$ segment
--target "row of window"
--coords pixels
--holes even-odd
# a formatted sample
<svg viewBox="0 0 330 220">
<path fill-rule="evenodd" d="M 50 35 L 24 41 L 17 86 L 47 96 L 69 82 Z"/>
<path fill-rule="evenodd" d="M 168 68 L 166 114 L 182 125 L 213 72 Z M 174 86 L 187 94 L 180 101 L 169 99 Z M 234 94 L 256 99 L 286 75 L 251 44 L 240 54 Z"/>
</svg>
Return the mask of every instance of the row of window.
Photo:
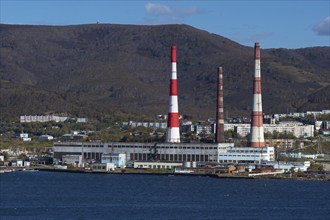
<svg viewBox="0 0 330 220">
<path fill-rule="evenodd" d="M 90 147 L 95 148 L 93 147 L 99 148 L 99 147 L 103 148 L 103 145 L 86 145 L 83 147 Z"/>
<path fill-rule="evenodd" d="M 255 163 L 255 161 L 251 160 L 252 161 L 242 160 L 221 160 L 218 162 L 223 163 Z M 256 161 L 256 163 L 259 163 L 259 161 Z"/>
<path fill-rule="evenodd" d="M 263 151 L 257 150 L 228 150 L 229 153 L 267 153 L 267 150 L 261 150 Z"/>
<path fill-rule="evenodd" d="M 200 162 L 209 161 L 209 156 L 214 156 L 212 155 L 199 155 L 191 154 L 193 155 L 187 154 L 182 154 L 184 155 L 178 154 L 162 154 L 152 155 L 148 154 L 136 153 L 135 154 L 131 153 L 130 156 L 130 160 L 144 161 L 152 159 L 156 160 L 167 161 L 195 161 Z"/>
<path fill-rule="evenodd" d="M 212 150 L 212 149 L 216 150 L 218 148 L 216 147 L 190 147 L 172 146 L 158 146 L 155 148 L 166 149 L 190 149 L 194 150 L 195 149 L 208 150 L 208 149 Z M 107 147 L 120 148 L 142 148 L 149 149 L 154 147 L 152 146 L 135 146 L 115 145 L 110 145 Z M 83 145 L 83 147 L 94 148 L 102 148 L 105 146 L 103 145 L 94 145 L 91 144 L 87 145 Z M 65 145 L 56 145 L 56 147 L 81 147 L 81 145 L 69 145 L 71 146 Z"/>
<path fill-rule="evenodd" d="M 99 166 L 93 166 L 93 169 L 104 170 L 106 169 L 106 166 L 101 166 L 103 165 Z"/>
<path fill-rule="evenodd" d="M 167 169 L 171 169 L 172 167 L 173 166 L 163 165 L 140 165 L 137 167 L 142 168 L 147 168 L 162 169 L 160 168 Z"/>
<path fill-rule="evenodd" d="M 218 148 L 216 147 L 185 147 L 169 146 L 158 146 L 155 148 L 168 149 L 203 149 L 201 150 L 206 149 L 206 150 L 210 149 L 214 149 L 214 150 Z M 117 148 L 144 148 L 148 149 L 153 147 L 151 146 L 128 146 L 114 145 L 111 147 Z M 110 147 L 112 146 L 108 146 Z"/>
<path fill-rule="evenodd" d="M 218 156 L 223 157 L 259 157 L 259 155 L 227 155 L 221 154 Z"/>
</svg>

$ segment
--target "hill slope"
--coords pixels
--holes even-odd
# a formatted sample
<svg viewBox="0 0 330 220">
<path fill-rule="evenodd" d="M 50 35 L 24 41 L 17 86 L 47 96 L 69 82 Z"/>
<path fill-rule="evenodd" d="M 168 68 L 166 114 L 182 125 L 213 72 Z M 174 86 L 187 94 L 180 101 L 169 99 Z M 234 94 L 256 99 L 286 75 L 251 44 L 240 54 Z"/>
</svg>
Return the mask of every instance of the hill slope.
<svg viewBox="0 0 330 220">
<path fill-rule="evenodd" d="M 192 115 L 196 118 L 205 118 L 215 115 L 216 91 L 216 67 L 222 65 L 224 69 L 224 92 L 225 110 L 229 116 L 250 114 L 252 98 L 252 82 L 254 70 L 253 48 L 240 45 L 226 38 L 184 25 L 139 26 L 125 25 L 108 25 L 104 24 L 69 26 L 22 26 L 1 24 L 0 29 L 0 37 L 1 117 L 15 117 L 26 114 L 43 114 L 47 112 L 64 112 L 81 116 L 94 117 L 98 115 L 122 113 L 144 115 L 167 114 L 168 90 L 171 70 L 170 61 L 170 45 L 177 45 L 178 78 L 179 90 L 179 110 L 181 114 Z M 330 108 L 330 97 L 321 95 L 329 93 L 330 47 L 317 47 L 292 50 L 284 49 L 269 49 L 261 51 L 263 106 L 265 113 L 283 112 L 308 109 L 312 110 Z"/>
</svg>

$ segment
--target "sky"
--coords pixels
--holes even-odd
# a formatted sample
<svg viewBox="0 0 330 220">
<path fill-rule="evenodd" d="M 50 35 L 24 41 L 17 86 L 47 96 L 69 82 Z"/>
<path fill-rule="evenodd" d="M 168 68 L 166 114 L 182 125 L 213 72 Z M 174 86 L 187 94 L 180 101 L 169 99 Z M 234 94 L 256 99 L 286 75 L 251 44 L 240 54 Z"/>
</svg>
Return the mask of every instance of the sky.
<svg viewBox="0 0 330 220">
<path fill-rule="evenodd" d="M 156 25 L 163 24 L 186 24 L 216 34 L 220 35 L 247 46 L 252 46 L 256 42 L 260 42 L 262 48 L 299 48 L 319 46 L 330 46 L 330 0 L 231 0 L 206 0 L 184 1 L 175 0 L 169 1 L 152 1 L 88 0 L 16 0 L 0 0 L 0 23 L 9 24 L 54 25 L 69 25 L 98 23 L 112 24 Z"/>
</svg>

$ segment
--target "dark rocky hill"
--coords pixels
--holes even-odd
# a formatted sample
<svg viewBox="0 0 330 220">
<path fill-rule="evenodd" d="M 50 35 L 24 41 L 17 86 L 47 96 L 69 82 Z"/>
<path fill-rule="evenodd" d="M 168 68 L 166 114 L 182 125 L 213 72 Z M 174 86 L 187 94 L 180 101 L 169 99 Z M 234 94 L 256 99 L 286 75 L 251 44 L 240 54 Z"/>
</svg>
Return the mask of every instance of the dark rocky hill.
<svg viewBox="0 0 330 220">
<path fill-rule="evenodd" d="M 181 114 L 192 115 L 195 119 L 215 116 L 217 66 L 222 65 L 224 69 L 224 90 L 225 111 L 227 116 L 250 115 L 252 99 L 252 82 L 254 70 L 253 45 L 246 47 L 220 36 L 185 25 L 136 26 L 130 25 L 109 25 L 103 24 L 68 26 L 33 26 L 0 24 L 0 41 L 1 117 L 16 117 L 20 115 L 41 114 L 52 112 L 61 112 L 79 116 L 94 117 L 106 114 L 118 114 L 145 115 L 166 114 L 169 90 L 169 81 L 171 72 L 170 55 L 170 45 L 177 45 L 177 51 L 179 95 L 179 109 Z M 267 49 L 261 51 L 263 105 L 264 113 L 328 109 L 330 104 L 330 46 L 298 49 Z"/>
</svg>

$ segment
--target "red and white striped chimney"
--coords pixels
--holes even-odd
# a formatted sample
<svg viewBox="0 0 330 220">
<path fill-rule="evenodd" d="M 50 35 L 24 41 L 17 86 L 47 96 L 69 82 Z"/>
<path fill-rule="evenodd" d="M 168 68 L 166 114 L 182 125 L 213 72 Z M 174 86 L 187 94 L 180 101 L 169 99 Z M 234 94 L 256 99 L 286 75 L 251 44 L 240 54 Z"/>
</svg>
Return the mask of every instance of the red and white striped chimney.
<svg viewBox="0 0 330 220">
<path fill-rule="evenodd" d="M 172 74 L 170 82 L 170 97 L 169 104 L 168 121 L 167 125 L 166 142 L 171 143 L 180 143 L 179 119 L 178 106 L 178 95 L 177 76 L 176 55 L 176 46 L 172 46 L 171 49 Z"/>
<path fill-rule="evenodd" d="M 223 92 L 223 74 L 222 67 L 219 67 L 218 70 L 218 81 L 217 96 L 217 103 L 216 122 L 216 131 L 215 142 L 218 143 L 223 143 L 225 142 L 224 131 L 224 119 Z"/>
<path fill-rule="evenodd" d="M 250 144 L 249 142 L 250 147 L 265 147 L 264 134 L 263 125 L 262 106 L 261 85 L 261 81 L 260 60 L 260 47 L 259 43 L 255 43 L 255 52 L 254 56 L 255 60 L 255 72 L 254 76 L 253 93 L 253 110 L 251 116 L 251 121 L 250 140 Z"/>
</svg>

